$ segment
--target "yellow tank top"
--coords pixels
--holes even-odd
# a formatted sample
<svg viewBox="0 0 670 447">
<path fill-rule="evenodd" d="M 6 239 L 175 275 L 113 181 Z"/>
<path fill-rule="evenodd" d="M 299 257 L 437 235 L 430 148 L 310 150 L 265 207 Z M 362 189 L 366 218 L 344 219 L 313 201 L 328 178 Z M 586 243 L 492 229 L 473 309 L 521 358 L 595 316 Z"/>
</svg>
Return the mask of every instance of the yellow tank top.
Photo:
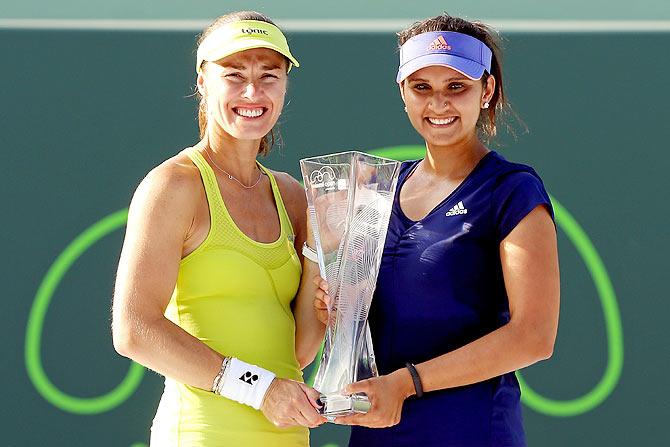
<svg viewBox="0 0 670 447">
<path fill-rule="evenodd" d="M 295 323 L 290 304 L 297 292 L 301 273 L 301 264 L 293 246 L 294 233 L 274 177 L 265 167 L 259 166 L 269 178 L 281 225 L 280 237 L 273 243 L 262 243 L 252 240 L 237 227 L 225 207 L 213 170 L 198 151 L 190 147 L 185 151 L 200 171 L 210 211 L 210 230 L 205 240 L 197 249 L 181 260 L 175 289 L 165 312 L 167 318 L 221 354 L 236 357 L 274 372 L 278 377 L 303 381 L 295 353 Z M 271 424 L 260 411 L 206 391 L 166 378 L 164 391 L 152 426 L 151 445 L 156 447 L 271 446 L 309 446 L 309 431 L 303 427 L 280 429 Z"/>
</svg>

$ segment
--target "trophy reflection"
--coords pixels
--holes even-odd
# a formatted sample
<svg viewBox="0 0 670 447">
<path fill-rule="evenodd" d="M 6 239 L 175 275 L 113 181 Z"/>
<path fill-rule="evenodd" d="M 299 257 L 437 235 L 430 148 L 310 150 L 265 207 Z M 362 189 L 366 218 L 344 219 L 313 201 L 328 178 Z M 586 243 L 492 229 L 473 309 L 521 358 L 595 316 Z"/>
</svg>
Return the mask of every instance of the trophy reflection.
<svg viewBox="0 0 670 447">
<path fill-rule="evenodd" d="M 328 281 L 331 300 L 323 350 L 313 387 L 321 393 L 322 413 L 328 417 L 368 411 L 370 404 L 365 394 L 344 395 L 342 391 L 346 385 L 378 375 L 367 318 L 375 287 L 398 177 L 400 162 L 353 151 L 300 160 L 319 263 L 320 275 Z"/>
</svg>

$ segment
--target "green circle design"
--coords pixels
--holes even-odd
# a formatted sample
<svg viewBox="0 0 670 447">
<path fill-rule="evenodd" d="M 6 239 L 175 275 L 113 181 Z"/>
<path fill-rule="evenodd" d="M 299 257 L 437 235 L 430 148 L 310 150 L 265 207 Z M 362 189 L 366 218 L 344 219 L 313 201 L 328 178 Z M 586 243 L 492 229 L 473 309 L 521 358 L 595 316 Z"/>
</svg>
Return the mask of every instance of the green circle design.
<svg viewBox="0 0 670 447">
<path fill-rule="evenodd" d="M 25 360 L 28 376 L 37 390 L 48 402 L 65 411 L 78 414 L 99 414 L 110 410 L 121 404 L 133 394 L 139 385 L 144 374 L 144 367 L 136 363 L 132 363 L 123 381 L 115 388 L 106 394 L 90 398 L 83 398 L 71 396 L 58 389 L 49 379 L 43 367 L 41 360 L 41 337 L 45 318 L 49 304 L 58 285 L 73 263 L 87 250 L 100 239 L 115 230 L 125 225 L 127 218 L 127 208 L 107 216 L 91 226 L 73 240 L 56 259 L 47 272 L 38 289 L 30 312 L 26 331 L 25 354 Z"/>
<path fill-rule="evenodd" d="M 603 262 L 588 236 L 571 214 L 555 198 L 550 197 L 554 208 L 556 223 L 565 233 L 574 246 L 584 262 L 596 287 L 605 319 L 608 351 L 608 360 L 604 374 L 595 387 L 580 397 L 569 400 L 558 400 L 545 397 L 531 388 L 518 371 L 517 375 L 522 391 L 521 399 L 529 407 L 536 411 L 550 416 L 561 417 L 575 416 L 588 412 L 601 404 L 614 390 L 619 380 L 623 366 L 624 349 L 623 344 L 623 332 L 617 300 L 611 281 Z M 416 145 L 406 145 L 372 150 L 368 152 L 379 156 L 402 160 L 421 158 L 425 153 L 425 147 Z"/>
<path fill-rule="evenodd" d="M 133 394 L 139 385 L 144 374 L 144 367 L 133 362 L 123 381 L 114 389 L 105 395 L 92 398 L 80 398 L 67 395 L 52 384 L 44 371 L 40 356 L 41 336 L 45 315 L 54 292 L 64 275 L 78 258 L 101 238 L 124 225 L 127 219 L 127 208 L 105 217 L 90 227 L 72 241 L 53 263 L 39 287 L 30 312 L 26 334 L 25 359 L 28 374 L 34 386 L 45 399 L 62 410 L 80 414 L 96 414 L 108 411 L 121 404 Z M 557 400 L 544 397 L 529 386 L 518 371 L 517 375 L 522 391 L 522 401 L 533 410 L 551 416 L 561 417 L 576 416 L 589 411 L 601 404 L 614 390 L 619 380 L 623 366 L 623 333 L 616 295 L 608 274 L 600 256 L 585 232 L 570 213 L 555 198 L 551 197 L 557 225 L 563 230 L 582 258 L 596 287 L 605 319 L 608 350 L 608 362 L 603 376 L 593 389 L 578 398 L 567 400 Z M 424 157 L 425 148 L 416 144 L 376 149 L 368 151 L 376 155 L 401 160 Z M 313 382 L 316 371 L 315 366 L 307 382 Z"/>
</svg>

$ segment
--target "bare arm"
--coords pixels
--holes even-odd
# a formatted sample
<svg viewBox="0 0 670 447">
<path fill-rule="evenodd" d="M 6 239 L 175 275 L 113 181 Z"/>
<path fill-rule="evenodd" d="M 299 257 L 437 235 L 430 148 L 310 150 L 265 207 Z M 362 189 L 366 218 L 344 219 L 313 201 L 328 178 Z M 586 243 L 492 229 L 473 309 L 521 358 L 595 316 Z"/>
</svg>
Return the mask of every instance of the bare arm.
<svg viewBox="0 0 670 447">
<path fill-rule="evenodd" d="M 118 269 L 114 294 L 112 331 L 115 349 L 121 354 L 180 382 L 209 391 L 224 357 L 166 318 L 164 313 L 175 286 L 183 245 L 193 220 L 195 200 L 199 186 L 183 166 L 164 164 L 155 169 L 142 181 L 131 202 L 126 233 Z"/>
<path fill-rule="evenodd" d="M 500 254 L 506 288 L 509 300 L 510 320 L 508 324 L 461 348 L 417 366 L 425 391 L 454 387 L 474 383 L 528 366 L 536 362 L 551 357 L 558 325 L 560 286 L 557 246 L 554 226 L 545 208 L 541 205 L 526 216 L 500 244 Z"/>
<path fill-rule="evenodd" d="M 282 195 L 296 235 L 295 242 L 295 248 L 302 262 L 302 273 L 300 286 L 295 299 L 292 304 L 296 327 L 295 348 L 298 361 L 302 369 L 312 362 L 318 351 L 325 332 L 325 327 L 316 317 L 313 305 L 314 298 L 317 288 L 313 278 L 319 275 L 318 265 L 302 257 L 302 246 L 306 240 L 311 247 L 315 247 L 307 217 L 307 203 L 303 187 L 297 181 L 287 174 L 277 175 L 283 187 Z"/>
<path fill-rule="evenodd" d="M 559 269 L 555 228 L 544 206 L 538 206 L 522 220 L 500 244 L 500 252 L 505 284 L 509 300 L 510 321 L 504 326 L 456 350 L 417 365 L 424 392 L 461 386 L 478 382 L 519 369 L 551 356 L 558 326 L 559 302 Z M 350 392 L 366 392 L 380 411 L 372 411 L 366 415 L 338 418 L 338 422 L 376 427 L 394 425 L 399 421 L 402 404 L 405 398 L 414 394 L 414 387 L 409 372 L 404 368 L 385 376 L 360 382 L 348 388 Z"/>
<path fill-rule="evenodd" d="M 201 188 L 199 174 L 193 176 L 183 167 L 162 165 L 147 176 L 140 185 L 131 203 L 125 240 L 118 269 L 113 306 L 113 338 L 116 351 L 166 376 L 185 384 L 209 391 L 222 364 L 223 356 L 166 318 L 164 314 L 175 286 L 184 243 L 188 236 L 193 220 L 195 203 Z M 314 427 L 326 421 L 316 411 L 318 393 L 305 385 L 288 379 L 275 378 L 265 396 L 261 410 L 270 421 L 280 428 L 297 424 Z"/>
<path fill-rule="evenodd" d="M 325 326 L 322 322 L 318 320 L 313 306 L 314 298 L 317 288 L 314 278 L 320 276 L 319 268 L 317 264 L 307 259 L 302 259 L 303 270 L 300 287 L 294 306 L 294 313 L 296 321 L 296 354 L 301 367 L 303 368 L 310 364 L 314 359 L 319 349 L 324 337 L 325 331 Z M 315 247 L 313 239 L 307 243 L 313 248 Z"/>
</svg>

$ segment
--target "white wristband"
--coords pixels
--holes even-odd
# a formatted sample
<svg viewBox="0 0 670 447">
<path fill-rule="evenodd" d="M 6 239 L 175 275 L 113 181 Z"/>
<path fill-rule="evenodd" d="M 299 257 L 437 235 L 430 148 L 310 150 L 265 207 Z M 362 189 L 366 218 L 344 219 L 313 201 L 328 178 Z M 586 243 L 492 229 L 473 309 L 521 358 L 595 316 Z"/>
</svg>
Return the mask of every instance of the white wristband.
<svg viewBox="0 0 670 447">
<path fill-rule="evenodd" d="M 275 374 L 258 366 L 246 363 L 236 358 L 231 358 L 219 387 L 218 394 L 230 399 L 252 407 L 259 410 L 266 393 L 270 385 L 275 378 Z"/>
<path fill-rule="evenodd" d="M 303 245 L 302 252 L 303 256 L 309 260 L 313 262 L 318 264 L 318 256 L 316 251 L 307 245 L 306 241 Z"/>
</svg>

